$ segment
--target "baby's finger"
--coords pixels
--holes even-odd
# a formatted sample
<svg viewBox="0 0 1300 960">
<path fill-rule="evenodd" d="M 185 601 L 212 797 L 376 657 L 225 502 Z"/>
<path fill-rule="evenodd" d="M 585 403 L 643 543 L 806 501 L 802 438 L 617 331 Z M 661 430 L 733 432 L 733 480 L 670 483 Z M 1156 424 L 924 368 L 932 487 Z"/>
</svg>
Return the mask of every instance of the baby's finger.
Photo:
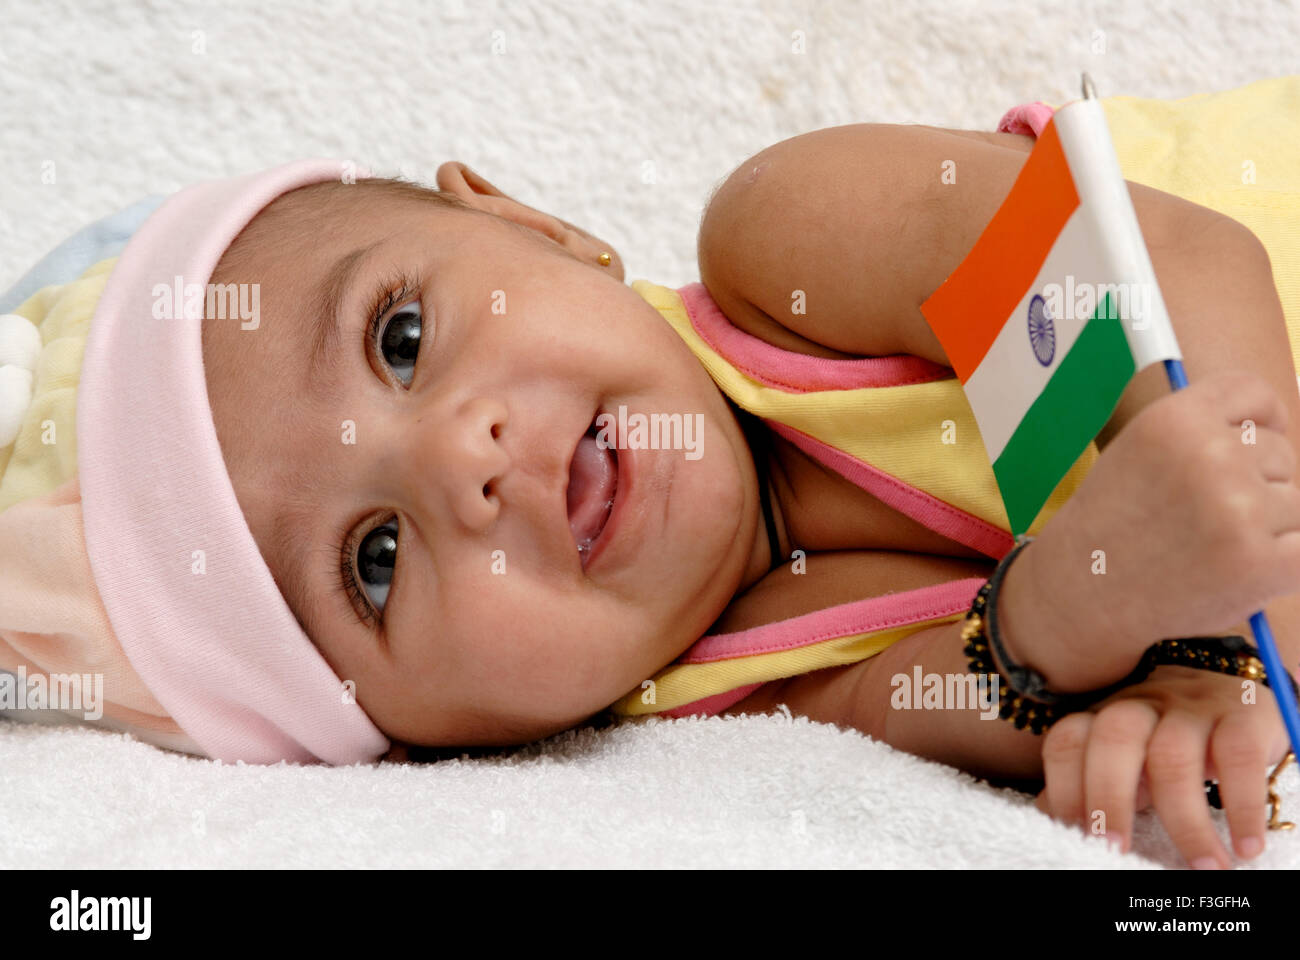
<svg viewBox="0 0 1300 960">
<path fill-rule="evenodd" d="M 1219 793 L 1237 854 L 1244 858 L 1253 858 L 1263 851 L 1267 817 L 1267 735 L 1254 720 L 1253 716 L 1244 712 L 1229 715 L 1220 721 L 1210 739 L 1211 753 L 1219 780 Z"/>
<path fill-rule="evenodd" d="M 1229 857 L 1216 833 L 1205 796 L 1204 779 L 1208 740 L 1213 721 L 1186 712 L 1172 711 L 1160 720 L 1148 744 L 1146 769 L 1154 806 L 1168 834 L 1188 863 L 1198 869 L 1227 868 Z"/>
<path fill-rule="evenodd" d="M 1042 748 L 1043 774 L 1045 782 L 1046 810 L 1053 817 L 1068 823 L 1081 822 L 1084 816 L 1084 756 L 1090 728 L 1094 718 L 1092 713 L 1073 713 L 1057 721 L 1047 732 Z"/>
<path fill-rule="evenodd" d="M 1123 700 L 1107 706 L 1095 715 L 1088 738 L 1084 761 L 1085 797 L 1088 816 L 1094 819 L 1101 811 L 1104 834 L 1121 850 L 1128 851 L 1137 803 L 1138 787 L 1147 754 L 1147 744 L 1161 716 L 1149 704 L 1135 700 Z"/>
</svg>

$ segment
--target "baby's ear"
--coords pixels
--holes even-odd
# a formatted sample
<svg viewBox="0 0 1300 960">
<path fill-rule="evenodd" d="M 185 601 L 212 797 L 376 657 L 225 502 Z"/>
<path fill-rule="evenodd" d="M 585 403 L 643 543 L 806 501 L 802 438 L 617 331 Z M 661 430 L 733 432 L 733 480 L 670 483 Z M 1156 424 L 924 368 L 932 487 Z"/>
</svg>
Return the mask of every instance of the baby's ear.
<svg viewBox="0 0 1300 960">
<path fill-rule="evenodd" d="M 452 193 L 469 204 L 482 208 L 481 197 L 497 197 L 509 199 L 507 195 L 460 161 L 449 161 L 440 165 L 435 176 L 439 190 Z"/>
<path fill-rule="evenodd" d="M 460 161 L 448 161 L 437 168 L 436 179 L 439 190 L 452 193 L 469 205 L 537 231 L 563 247 L 581 261 L 589 263 L 620 281 L 625 278 L 621 259 L 612 246 L 573 224 L 535 209 L 508 196 Z M 601 254 L 608 254 L 609 263 L 601 262 Z"/>
</svg>

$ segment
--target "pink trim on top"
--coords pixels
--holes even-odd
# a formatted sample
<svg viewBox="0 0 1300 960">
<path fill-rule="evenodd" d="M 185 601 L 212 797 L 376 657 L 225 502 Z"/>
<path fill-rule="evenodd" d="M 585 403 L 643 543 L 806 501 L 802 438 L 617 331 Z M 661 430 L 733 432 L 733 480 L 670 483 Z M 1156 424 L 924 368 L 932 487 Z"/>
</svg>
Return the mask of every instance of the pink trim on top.
<svg viewBox="0 0 1300 960">
<path fill-rule="evenodd" d="M 1009 132 L 1014 134 L 1039 136 L 1054 114 L 1054 108 L 1040 101 L 1016 106 L 1006 112 L 996 128 L 996 132 Z"/>
<path fill-rule="evenodd" d="M 976 577 L 952 581 L 842 604 L 773 623 L 730 633 L 705 636 L 695 643 L 676 663 L 705 663 L 794 649 L 834 638 L 878 631 L 892 627 L 928 620 L 968 610 L 985 579 Z M 769 680 L 739 687 L 659 712 L 663 716 L 681 718 L 696 715 L 712 716 L 738 703 Z"/>
<path fill-rule="evenodd" d="M 955 376 L 951 369 L 922 358 L 904 354 L 846 360 L 813 357 L 776 347 L 737 328 L 719 308 L 703 283 L 695 282 L 678 289 L 694 329 L 722 357 L 755 380 L 792 393 L 891 386 L 935 381 Z M 775 421 L 767 420 L 769 428 L 891 507 L 944 536 L 999 560 L 1015 544 L 1011 534 L 806 434 Z"/>
<path fill-rule="evenodd" d="M 796 445 L 813 459 L 829 466 L 850 481 L 894 509 L 942 535 L 996 559 L 1001 559 L 1015 543 L 1011 534 L 981 519 L 805 433 L 773 420 L 765 420 L 766 425 L 774 432 Z"/>
<path fill-rule="evenodd" d="M 792 393 L 802 393 L 826 390 L 897 386 L 939 380 L 955 376 L 951 369 L 922 358 L 904 354 L 848 359 L 831 359 L 800 354 L 774 346 L 736 327 L 719 308 L 702 282 L 694 282 L 678 289 L 693 327 L 709 346 L 739 370 L 760 383 Z"/>
<path fill-rule="evenodd" d="M 706 663 L 795 649 L 833 638 L 878 631 L 893 627 L 932 619 L 968 610 L 977 592 L 986 580 L 977 576 L 849 602 L 780 621 L 730 633 L 704 636 L 675 662 L 681 664 Z"/>
</svg>

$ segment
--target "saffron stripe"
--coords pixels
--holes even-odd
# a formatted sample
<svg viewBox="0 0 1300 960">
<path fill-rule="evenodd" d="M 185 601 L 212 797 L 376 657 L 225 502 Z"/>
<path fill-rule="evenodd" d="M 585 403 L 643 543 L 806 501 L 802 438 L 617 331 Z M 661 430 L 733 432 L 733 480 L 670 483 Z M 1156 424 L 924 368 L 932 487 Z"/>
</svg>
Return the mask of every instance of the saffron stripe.
<svg viewBox="0 0 1300 960">
<path fill-rule="evenodd" d="M 1080 202 L 1053 122 L 1048 124 L 1022 168 L 1013 187 L 969 254 L 946 280 L 921 306 L 921 311 L 944 348 L 950 365 L 963 385 L 968 380 L 1034 280 L 1063 227 Z"/>
</svg>

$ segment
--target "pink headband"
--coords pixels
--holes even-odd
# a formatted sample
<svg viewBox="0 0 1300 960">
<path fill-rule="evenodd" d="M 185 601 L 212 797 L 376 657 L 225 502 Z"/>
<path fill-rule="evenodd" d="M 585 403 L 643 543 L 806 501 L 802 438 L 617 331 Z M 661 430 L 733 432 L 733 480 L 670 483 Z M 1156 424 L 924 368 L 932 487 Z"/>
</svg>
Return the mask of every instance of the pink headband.
<svg viewBox="0 0 1300 960">
<path fill-rule="evenodd" d="M 168 198 L 136 231 L 110 274 L 87 338 L 77 401 L 78 461 L 86 550 L 108 619 L 131 665 L 176 723 L 211 757 L 257 763 L 325 761 L 334 765 L 374 761 L 390 747 L 302 630 L 279 591 L 249 529 L 231 484 L 215 430 L 205 382 L 199 320 L 154 318 L 155 285 L 207 284 L 225 249 L 258 212 L 278 196 L 300 186 L 340 178 L 345 167 L 336 161 L 299 161 L 256 174 L 195 184 Z M 200 550 L 204 572 L 195 573 Z"/>
</svg>

